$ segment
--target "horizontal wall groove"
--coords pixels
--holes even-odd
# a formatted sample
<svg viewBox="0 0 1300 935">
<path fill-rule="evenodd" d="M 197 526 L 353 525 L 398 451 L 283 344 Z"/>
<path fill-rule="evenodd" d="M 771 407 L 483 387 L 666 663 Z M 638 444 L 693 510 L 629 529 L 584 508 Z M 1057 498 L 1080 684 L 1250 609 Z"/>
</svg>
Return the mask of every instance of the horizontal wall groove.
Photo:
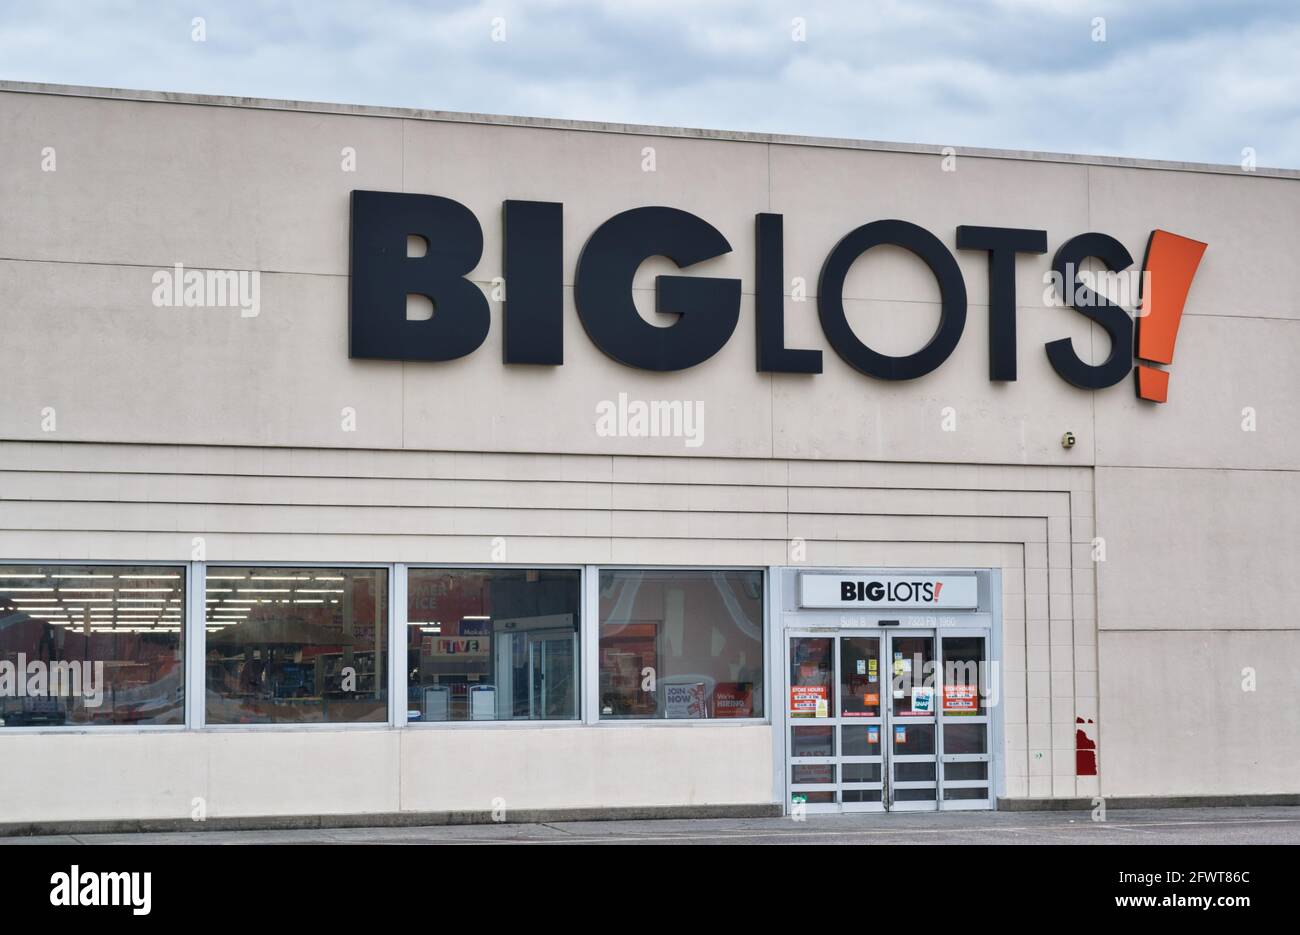
<svg viewBox="0 0 1300 935">
<path fill-rule="evenodd" d="M 616 534 L 608 532 L 566 532 L 518 531 L 489 526 L 480 529 L 402 530 L 379 528 L 365 530 L 288 528 L 284 529 L 252 529 L 244 526 L 213 524 L 178 524 L 171 527 L 140 525 L 127 528 L 122 524 L 56 526 L 51 524 L 27 525 L 4 522 L 0 527 L 5 532 L 103 532 L 135 534 L 194 535 L 245 535 L 386 536 L 393 535 L 423 537 L 436 536 L 463 538 L 503 537 L 565 539 L 636 540 L 694 540 L 787 542 L 792 538 L 822 542 L 872 542 L 881 540 L 858 535 L 840 536 L 802 535 L 796 530 L 794 536 L 749 533 L 744 530 L 711 530 L 693 534 L 653 534 L 631 531 Z M 1047 538 L 1015 539 L 986 539 L 978 535 L 968 536 L 954 529 L 947 539 L 908 538 L 900 541 L 1019 542 L 1047 547 L 1052 543 Z M 900 515 L 881 519 L 915 520 L 921 518 L 914 515 Z M 1015 517 L 1014 521 L 1033 522 L 1041 517 Z M 1068 545 L 1064 540 L 1056 540 L 1057 547 Z M 1060 570 L 1064 571 L 1070 566 L 1061 564 Z M 934 517 L 940 520 L 950 517 Z"/>
<path fill-rule="evenodd" d="M 289 481 L 314 480 L 347 482 L 476 483 L 497 483 L 515 485 L 551 484 L 560 485 L 597 485 L 615 487 L 664 487 L 705 489 L 722 488 L 737 490 L 831 490 L 934 494 L 1055 495 L 1087 492 L 1066 487 L 1052 488 L 1004 488 L 967 486 L 871 485 L 847 486 L 842 483 L 722 483 L 695 481 L 617 479 L 613 480 L 556 479 L 533 477 L 434 476 L 414 477 L 397 475 L 333 474 L 244 473 L 183 471 L 80 470 L 28 468 L 0 468 L 0 478 L 7 474 L 28 475 L 109 476 L 168 478 L 216 478 L 234 480 L 270 478 Z M 26 498 L 0 496 L 0 499 L 22 500 Z"/>
<path fill-rule="evenodd" d="M 515 492 L 520 487 L 538 488 L 560 482 L 435 482 L 441 484 L 464 484 L 464 490 L 411 492 L 405 497 L 398 492 L 362 491 L 360 499 L 345 499 L 349 491 L 336 491 L 330 496 L 276 496 L 274 492 L 166 491 L 154 489 L 134 496 L 123 490 L 104 491 L 103 496 L 93 496 L 94 491 L 70 491 L 68 496 L 55 498 L 48 491 L 34 490 L 25 495 L 6 486 L 0 473 L 0 505 L 57 504 L 214 507 L 222 506 L 363 509 L 438 509 L 579 510 L 591 512 L 775 515 L 933 516 L 963 518 L 1013 519 L 1030 516 L 1069 522 L 1072 500 L 1065 491 L 1018 492 L 907 488 L 815 488 L 840 493 L 843 502 L 827 504 L 811 496 L 788 506 L 765 506 L 762 499 L 788 500 L 777 495 L 784 490 L 798 494 L 800 489 L 675 485 L 692 495 L 682 503 L 667 497 L 650 506 L 657 485 L 626 485 L 628 489 L 647 493 L 642 497 L 621 497 L 606 489 L 583 490 L 579 482 L 563 495 L 552 492 L 555 500 L 539 502 L 531 493 L 521 495 Z M 1003 499 L 983 506 L 970 500 L 992 500 L 1009 496 L 1025 497 L 1024 510 L 1013 511 Z M 908 497 L 932 499 L 933 505 L 912 508 Z M 1044 510 L 1043 499 L 1062 499 L 1061 509 Z M 483 491 L 483 483 L 500 484 L 501 490 Z M 738 495 L 755 491 L 752 497 Z"/>
</svg>

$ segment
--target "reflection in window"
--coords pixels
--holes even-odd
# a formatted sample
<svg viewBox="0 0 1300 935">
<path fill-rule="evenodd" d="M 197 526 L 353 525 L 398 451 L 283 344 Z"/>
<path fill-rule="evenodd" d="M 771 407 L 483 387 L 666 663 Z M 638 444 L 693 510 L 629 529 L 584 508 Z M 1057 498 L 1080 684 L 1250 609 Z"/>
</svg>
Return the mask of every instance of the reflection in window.
<svg viewBox="0 0 1300 935">
<path fill-rule="evenodd" d="M 213 724 L 254 723 L 377 722 L 387 720 L 386 636 L 388 623 L 387 570 L 370 568 L 293 568 L 209 566 L 206 579 L 206 719 Z"/>
<path fill-rule="evenodd" d="M 984 754 L 988 752 L 986 736 L 986 726 L 982 724 L 959 724 L 945 723 L 943 739 L 945 754 Z"/>
<path fill-rule="evenodd" d="M 834 727 L 797 726 L 791 728 L 791 739 L 790 756 L 795 757 L 829 757 L 835 755 Z"/>
<path fill-rule="evenodd" d="M 411 568 L 408 573 L 408 719 L 414 721 L 444 721 L 577 718 L 581 574 L 579 570 Z"/>
<path fill-rule="evenodd" d="M 760 571 L 601 570 L 600 575 L 600 701 L 602 718 L 714 718 L 763 716 L 763 577 Z"/>
<path fill-rule="evenodd" d="M 839 694 L 842 717 L 880 717 L 881 682 L 879 678 L 880 666 L 880 639 L 876 637 L 840 637 L 842 671 L 840 677 Z"/>
<path fill-rule="evenodd" d="M 0 565 L 0 727 L 77 725 L 184 724 L 183 624 L 185 613 L 185 568 L 164 566 Z"/>
</svg>

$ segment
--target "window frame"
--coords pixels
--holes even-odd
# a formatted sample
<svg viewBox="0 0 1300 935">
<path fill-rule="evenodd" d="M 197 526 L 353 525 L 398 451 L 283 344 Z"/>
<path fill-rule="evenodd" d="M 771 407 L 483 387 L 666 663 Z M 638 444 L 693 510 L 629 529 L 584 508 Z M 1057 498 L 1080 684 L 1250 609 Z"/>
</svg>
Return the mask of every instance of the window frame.
<svg viewBox="0 0 1300 935">
<path fill-rule="evenodd" d="M 449 561 L 385 562 L 211 559 L 197 560 L 153 559 L 5 558 L 0 565 L 151 566 L 183 569 L 186 593 L 182 646 L 185 677 L 184 723 L 165 725 L 47 725 L 0 728 L 0 736 L 26 734 L 140 733 L 197 731 L 212 732 L 379 731 L 393 729 L 435 730 L 483 730 L 665 728 L 715 729 L 776 724 L 772 713 L 779 699 L 773 680 L 773 629 L 779 614 L 774 588 L 777 577 L 767 565 L 606 563 L 454 562 Z M 206 720 L 206 573 L 212 567 L 382 569 L 388 573 L 388 719 L 372 722 L 240 724 L 209 724 Z M 579 572 L 580 592 L 578 718 L 564 719 L 423 722 L 407 720 L 407 627 L 408 571 L 439 568 L 473 570 L 510 569 L 570 570 Z M 650 718 L 602 719 L 599 712 L 599 577 L 602 570 L 669 572 L 747 571 L 762 574 L 762 620 L 764 697 L 765 713 L 762 717 L 682 719 Z"/>
<path fill-rule="evenodd" d="M 594 610 L 587 617 L 593 651 L 592 663 L 584 670 L 585 692 L 588 703 L 584 708 L 583 723 L 604 729 L 630 727 L 656 729 L 688 727 L 694 729 L 738 727 L 775 724 L 772 717 L 772 623 L 776 609 L 773 600 L 771 567 L 763 565 L 707 565 L 606 563 L 586 566 L 585 588 L 587 601 Z M 735 718 L 601 718 L 599 707 L 599 638 L 600 634 L 599 605 L 599 580 L 601 571 L 702 572 L 722 571 L 733 572 L 759 572 L 761 576 L 762 611 L 761 620 L 764 715 L 759 717 Z"/>
<path fill-rule="evenodd" d="M 201 651 L 195 653 L 197 672 L 189 672 L 203 689 L 198 693 L 193 729 L 208 732 L 272 732 L 357 730 L 364 731 L 386 730 L 396 727 L 393 689 L 395 672 L 393 649 L 395 612 L 394 597 L 396 590 L 396 566 L 392 563 L 375 562 L 281 561 L 208 560 L 200 563 L 199 575 L 202 579 L 204 598 L 199 600 L 189 621 L 196 642 L 192 644 Z M 302 722 L 247 724 L 208 724 L 206 720 L 206 577 L 209 569 L 224 567 L 247 568 L 315 568 L 348 569 L 375 568 L 388 570 L 388 612 L 387 617 L 388 661 L 388 718 L 372 722 Z M 405 580 L 403 576 L 403 597 Z"/>
<path fill-rule="evenodd" d="M 587 668 L 596 661 L 595 655 L 589 655 L 588 621 L 591 615 L 587 589 L 588 566 L 572 563 L 474 562 L 413 562 L 402 564 L 402 602 L 396 630 L 401 633 L 400 646 L 400 670 L 396 653 L 392 658 L 394 670 L 401 682 L 400 696 L 403 700 L 395 727 L 416 730 L 498 730 L 578 728 L 586 725 Z M 478 571 L 502 569 L 527 570 L 558 570 L 577 571 L 579 575 L 579 625 L 576 632 L 578 637 L 578 688 L 577 717 L 569 719 L 500 719 L 477 721 L 409 721 L 406 701 L 409 684 L 407 673 L 408 661 L 406 640 L 408 621 L 407 590 L 410 570 L 443 569 Z"/>
<path fill-rule="evenodd" d="M 146 566 L 173 568 L 183 571 L 185 585 L 185 601 L 181 639 L 184 698 L 182 706 L 182 724 L 85 724 L 0 727 L 0 738 L 11 735 L 60 734 L 131 734 L 165 732 L 182 732 L 193 729 L 190 718 L 193 698 L 192 663 L 196 656 L 191 639 L 192 602 L 196 592 L 194 571 L 196 563 L 192 561 L 115 559 L 91 560 L 62 558 L 54 559 L 0 559 L 0 565 L 9 566 L 131 567 Z"/>
</svg>

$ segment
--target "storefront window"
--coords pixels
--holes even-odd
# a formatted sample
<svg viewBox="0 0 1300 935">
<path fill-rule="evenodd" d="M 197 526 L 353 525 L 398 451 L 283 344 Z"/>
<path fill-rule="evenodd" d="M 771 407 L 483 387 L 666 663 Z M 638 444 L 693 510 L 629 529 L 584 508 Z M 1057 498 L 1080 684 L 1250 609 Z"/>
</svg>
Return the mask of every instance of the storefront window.
<svg viewBox="0 0 1300 935">
<path fill-rule="evenodd" d="M 185 568 L 178 566 L 0 565 L 0 727 L 184 724 L 184 668 Z"/>
<path fill-rule="evenodd" d="M 603 570 L 600 574 L 600 705 L 603 718 L 678 718 L 682 719 L 760 717 L 764 715 L 763 576 L 761 571 L 716 571 Z"/>
<path fill-rule="evenodd" d="M 426 722 L 529 719 L 574 719 L 578 718 L 581 573 L 577 570 L 495 568 L 491 569 L 413 568 L 408 571 L 408 720 Z"/>
<path fill-rule="evenodd" d="M 384 569 L 208 566 L 206 580 L 206 719 L 208 724 L 381 722 L 387 719 L 387 682 L 388 572 Z"/>
</svg>

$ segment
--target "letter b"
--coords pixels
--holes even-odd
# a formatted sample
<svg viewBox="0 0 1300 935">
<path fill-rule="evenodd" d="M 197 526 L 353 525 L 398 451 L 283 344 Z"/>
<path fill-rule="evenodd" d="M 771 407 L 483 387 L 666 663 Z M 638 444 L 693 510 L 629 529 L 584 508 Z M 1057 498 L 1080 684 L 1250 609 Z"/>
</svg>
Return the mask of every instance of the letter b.
<svg viewBox="0 0 1300 935">
<path fill-rule="evenodd" d="M 490 320 L 487 299 L 477 285 L 465 278 L 479 262 L 483 248 L 482 230 L 472 211 L 456 201 L 438 196 L 355 190 L 351 199 L 351 271 L 349 357 L 400 360 L 446 361 L 462 357 L 477 349 L 487 336 Z M 406 295 L 425 295 L 435 306 L 431 319 L 413 321 L 406 318 Z M 407 256 L 407 239 L 411 235 L 422 237 L 429 246 L 424 257 Z"/>
</svg>

